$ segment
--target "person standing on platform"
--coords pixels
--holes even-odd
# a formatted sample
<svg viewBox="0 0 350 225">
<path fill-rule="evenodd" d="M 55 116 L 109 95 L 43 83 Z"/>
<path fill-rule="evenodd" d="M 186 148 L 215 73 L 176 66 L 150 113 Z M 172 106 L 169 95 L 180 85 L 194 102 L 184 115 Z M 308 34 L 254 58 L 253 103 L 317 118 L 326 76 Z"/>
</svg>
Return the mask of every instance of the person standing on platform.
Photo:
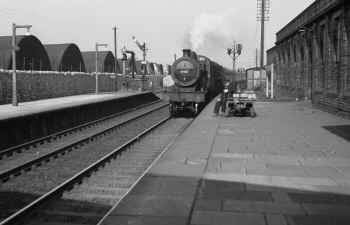
<svg viewBox="0 0 350 225">
<path fill-rule="evenodd" d="M 228 96 L 234 92 L 234 88 L 233 87 L 234 85 L 229 82 L 227 82 L 224 87 L 222 93 L 221 91 L 220 97 L 217 101 L 214 107 L 214 114 L 217 115 L 219 114 L 221 108 L 221 112 L 225 112 L 226 108 L 226 103 Z"/>
</svg>

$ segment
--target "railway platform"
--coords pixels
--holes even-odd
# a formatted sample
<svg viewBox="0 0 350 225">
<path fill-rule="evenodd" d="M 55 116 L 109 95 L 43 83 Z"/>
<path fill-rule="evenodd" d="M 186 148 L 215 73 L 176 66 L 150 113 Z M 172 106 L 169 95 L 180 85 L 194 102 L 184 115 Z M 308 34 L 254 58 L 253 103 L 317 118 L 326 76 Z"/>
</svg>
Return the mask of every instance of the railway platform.
<svg viewBox="0 0 350 225">
<path fill-rule="evenodd" d="M 26 143 L 36 139 L 55 134 L 64 130 L 71 128 L 121 112 L 158 99 L 160 99 L 151 92 L 143 92 L 121 91 L 122 92 L 92 94 L 78 95 L 27 102 L 20 103 L 16 108 L 10 104 L 4 105 L 0 105 L 0 136 L 2 139 L 0 143 L 0 150 L 6 149 Z"/>
<path fill-rule="evenodd" d="M 312 108 L 309 102 L 259 102 L 255 105 L 258 116 L 254 118 L 246 117 L 214 117 L 212 112 L 214 104 L 212 101 L 151 169 L 148 173 L 138 184 L 100 223 L 104 225 L 134 224 L 139 225 L 157 224 L 178 225 L 182 224 L 205 225 L 225 224 L 254 225 L 350 225 L 350 120 L 343 118 Z"/>
<path fill-rule="evenodd" d="M 105 93 L 97 94 L 89 94 L 69 96 L 63 97 L 46 99 L 34 101 L 26 102 L 20 102 L 18 106 L 15 107 L 10 104 L 0 105 L 0 120 L 4 120 L 19 117 L 23 117 L 29 115 L 41 113 L 66 108 L 72 107 L 89 104 L 101 101 L 105 101 L 117 98 L 125 97 L 136 93 L 134 92 L 122 91 L 124 92 Z"/>
</svg>

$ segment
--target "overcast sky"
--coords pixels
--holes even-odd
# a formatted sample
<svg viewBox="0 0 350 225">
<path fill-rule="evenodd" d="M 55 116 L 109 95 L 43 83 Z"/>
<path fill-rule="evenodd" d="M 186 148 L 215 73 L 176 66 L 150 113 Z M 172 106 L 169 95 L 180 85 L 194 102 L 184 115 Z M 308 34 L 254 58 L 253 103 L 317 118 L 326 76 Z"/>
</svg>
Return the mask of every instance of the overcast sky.
<svg viewBox="0 0 350 225">
<path fill-rule="evenodd" d="M 231 61 L 224 50 L 235 40 L 244 44 L 244 52 L 239 60 L 239 66 L 250 67 L 255 65 L 255 48 L 259 47 L 260 26 L 256 21 L 256 0 L 147 0 L 72 0 L 68 1 L 58 0 L 0 0 L 0 35 L 11 35 L 11 22 L 19 24 L 29 24 L 33 25 L 31 33 L 36 36 L 44 43 L 63 43 L 72 42 L 77 44 L 83 52 L 94 50 L 95 42 L 109 43 L 109 50 L 113 50 L 113 37 L 112 26 L 117 25 L 118 29 L 118 49 L 124 46 L 137 52 L 138 58 L 142 56 L 130 38 L 134 35 L 141 41 L 146 41 L 150 48 L 148 59 L 152 61 L 163 63 L 171 63 L 175 54 L 180 55 L 182 47 L 197 47 L 198 52 L 205 55 L 226 66 L 231 68 Z M 271 0 L 271 11 L 270 20 L 267 24 L 266 43 L 267 49 L 273 46 L 275 39 L 275 33 L 279 30 L 315 0 Z"/>
</svg>

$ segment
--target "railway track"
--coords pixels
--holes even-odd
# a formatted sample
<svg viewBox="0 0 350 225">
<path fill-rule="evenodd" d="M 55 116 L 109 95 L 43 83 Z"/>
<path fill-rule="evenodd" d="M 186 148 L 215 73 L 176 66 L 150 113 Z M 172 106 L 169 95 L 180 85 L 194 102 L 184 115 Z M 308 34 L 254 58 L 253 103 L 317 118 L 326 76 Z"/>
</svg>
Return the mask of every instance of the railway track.
<svg viewBox="0 0 350 225">
<path fill-rule="evenodd" d="M 119 113 L 66 130 L 24 144 L 0 151 L 0 180 L 4 182 L 11 178 L 11 176 L 16 176 L 26 171 L 30 170 L 33 166 L 40 165 L 46 161 L 56 157 L 60 154 L 71 151 L 85 144 L 111 132 L 119 127 L 125 125 L 129 122 L 147 112 L 150 112 L 166 104 L 160 101 L 150 103 Z"/>
<path fill-rule="evenodd" d="M 17 163 L 9 163 L 14 165 L 11 173 L 7 170 L 0 176 L 4 182 L 0 183 L 0 219 L 8 216 L 24 206 L 29 204 L 39 197 L 43 195 L 74 175 L 82 169 L 109 153 L 117 146 L 122 145 L 137 134 L 159 122 L 161 120 L 168 119 L 169 116 L 167 104 L 160 102 L 142 107 L 121 115 L 116 118 L 112 118 L 99 124 L 94 126 L 94 129 L 85 129 L 89 131 L 83 135 L 78 133 L 69 139 L 76 139 L 73 145 L 66 139 L 62 142 L 55 143 L 58 148 L 50 149 L 43 148 L 46 152 L 41 156 L 37 156 L 32 160 L 34 154 L 29 154 L 28 160 L 23 160 L 28 154 L 18 154 L 19 158 L 18 162 L 25 161 L 25 164 Z M 6 164 L 6 160 L 2 159 L 2 165 Z M 47 146 L 42 144 L 40 147 Z"/>
<path fill-rule="evenodd" d="M 76 224 L 97 224 L 110 209 L 114 205 L 118 204 L 124 197 L 136 184 L 154 163 L 171 144 L 180 133 L 189 125 L 191 120 L 185 119 L 173 119 L 169 120 L 169 116 L 155 122 L 151 127 L 139 131 L 125 143 L 78 172 L 47 193 L 43 195 L 30 204 L 15 213 L 1 222 L 0 225 L 11 224 Z"/>
</svg>

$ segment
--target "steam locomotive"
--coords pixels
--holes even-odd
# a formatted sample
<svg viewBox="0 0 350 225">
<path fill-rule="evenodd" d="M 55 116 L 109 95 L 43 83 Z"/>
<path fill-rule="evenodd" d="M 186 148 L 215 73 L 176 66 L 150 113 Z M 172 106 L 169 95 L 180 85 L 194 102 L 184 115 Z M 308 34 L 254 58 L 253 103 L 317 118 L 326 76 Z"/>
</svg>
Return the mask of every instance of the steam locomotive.
<svg viewBox="0 0 350 225">
<path fill-rule="evenodd" d="M 195 115 L 214 97 L 222 91 L 225 79 L 225 74 L 229 73 L 229 71 L 220 65 L 214 62 L 207 57 L 197 54 L 189 49 L 183 49 L 183 56 L 179 58 L 173 63 L 171 71 L 172 71 L 171 76 L 174 84 L 169 87 L 165 88 L 164 93 L 168 98 L 170 103 L 170 113 L 174 115 L 185 111 L 189 111 Z"/>
</svg>

